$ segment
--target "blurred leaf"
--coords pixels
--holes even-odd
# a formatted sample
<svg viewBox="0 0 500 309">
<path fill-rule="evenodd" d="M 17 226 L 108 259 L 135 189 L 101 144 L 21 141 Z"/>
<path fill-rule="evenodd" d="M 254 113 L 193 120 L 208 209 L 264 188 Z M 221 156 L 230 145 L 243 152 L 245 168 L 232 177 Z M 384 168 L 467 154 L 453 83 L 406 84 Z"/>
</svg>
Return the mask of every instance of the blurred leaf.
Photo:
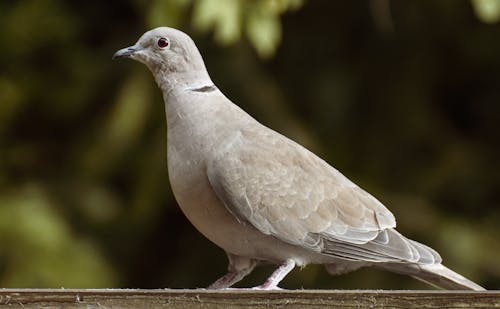
<svg viewBox="0 0 500 309">
<path fill-rule="evenodd" d="M 215 32 L 215 39 L 222 44 L 228 44 L 236 42 L 241 37 L 241 18 L 242 0 L 196 0 L 193 11 L 193 24 L 197 29 L 206 31 L 213 28 Z"/>
<path fill-rule="evenodd" d="M 276 15 L 281 14 L 289 10 L 295 10 L 299 8 L 304 4 L 304 0 L 255 0 L 253 1 L 251 0 L 247 2 L 250 4 L 254 4 L 258 6 L 262 9 Z"/>
<path fill-rule="evenodd" d="M 151 78 L 143 68 L 137 67 L 137 71 L 129 76 L 120 89 L 116 99 L 104 122 L 103 128 L 97 128 L 98 134 L 91 137 L 90 145 L 86 145 L 83 152 L 85 169 L 97 175 L 105 175 L 115 167 L 112 163 L 118 163 L 116 160 L 128 149 L 132 148 L 139 138 L 145 128 L 151 108 Z"/>
<path fill-rule="evenodd" d="M 149 9 L 148 24 L 152 27 L 168 26 L 173 27 L 179 26 L 184 15 L 185 11 L 187 7 L 193 0 L 153 0 Z"/>
<path fill-rule="evenodd" d="M 289 10 L 297 9 L 303 4 L 303 0 L 192 0 L 155 0 L 149 8 L 149 24 L 153 26 L 168 25 L 174 26 L 179 24 L 182 13 L 188 11 L 188 4 L 193 4 L 192 24 L 200 31 L 214 31 L 214 37 L 219 44 L 226 45 L 236 43 L 245 32 L 250 42 L 261 57 L 269 57 L 273 55 L 281 39 L 281 30 L 280 15 Z"/>
<path fill-rule="evenodd" d="M 9 126 L 11 121 L 20 110 L 25 102 L 22 92 L 16 84 L 10 80 L 0 77 L 0 133 Z"/>
<path fill-rule="evenodd" d="M 70 188 L 72 193 L 80 196 L 77 204 L 80 211 L 88 222 L 97 223 L 107 223 L 118 216 L 120 207 L 120 199 L 104 185 L 95 182 L 89 183 L 84 183 L 80 182 Z"/>
<path fill-rule="evenodd" d="M 467 220 L 453 219 L 442 222 L 443 227 L 439 236 L 441 252 L 443 256 L 445 265 L 455 268 L 459 272 L 466 276 L 473 276 L 480 277 L 476 274 L 480 271 L 480 264 L 488 262 L 488 252 L 498 252 L 498 243 L 490 243 L 491 237 L 479 231 L 468 223 Z"/>
<path fill-rule="evenodd" d="M 111 269 L 100 255 L 95 246 L 88 242 L 81 239 L 76 239 L 62 216 L 55 211 L 56 207 L 54 203 L 40 186 L 32 184 L 19 189 L 1 193 L 0 198 L 0 258 L 5 261 L 4 272 L 0 274 L 0 286 L 5 287 L 106 287 L 112 285 L 115 279 Z"/>
<path fill-rule="evenodd" d="M 109 116 L 108 125 L 104 133 L 105 139 L 109 142 L 124 145 L 130 142 L 130 139 L 136 139 L 143 129 L 147 118 L 146 116 L 150 108 L 151 104 L 150 100 L 151 96 L 148 90 L 152 80 L 143 69 L 136 74 L 131 74 L 129 79 L 124 83 L 113 108 Z"/>
<path fill-rule="evenodd" d="M 500 19 L 500 0 L 471 0 L 474 9 L 477 16 L 482 22 L 489 23 L 497 23 Z"/>
<path fill-rule="evenodd" d="M 10 13 L 2 22 L 2 26 L 8 29 L 4 34 L 2 43 L 11 50 L 22 55 L 32 51 L 34 49 L 46 45 L 50 42 L 55 42 L 64 40 L 71 36 L 76 29 L 74 21 L 69 13 L 59 1 L 54 0 L 36 1 L 38 0 L 16 1 L 14 7 Z"/>
<path fill-rule="evenodd" d="M 263 10 L 255 10 L 250 12 L 247 18 L 246 29 L 249 40 L 256 49 L 256 50 L 261 57 L 267 58 L 273 55 L 281 39 L 281 25 L 278 16 L 269 13 Z"/>
</svg>

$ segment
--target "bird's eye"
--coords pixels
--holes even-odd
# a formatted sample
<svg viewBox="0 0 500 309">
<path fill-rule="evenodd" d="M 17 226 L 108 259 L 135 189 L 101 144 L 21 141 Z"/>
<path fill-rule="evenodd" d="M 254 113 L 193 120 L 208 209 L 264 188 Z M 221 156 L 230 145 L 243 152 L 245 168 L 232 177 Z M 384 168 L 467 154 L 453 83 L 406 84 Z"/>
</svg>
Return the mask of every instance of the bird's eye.
<svg viewBox="0 0 500 309">
<path fill-rule="evenodd" d="M 158 39 L 157 43 L 158 47 L 163 48 L 164 48 L 168 47 L 170 43 L 168 39 L 163 37 L 162 37 Z"/>
</svg>

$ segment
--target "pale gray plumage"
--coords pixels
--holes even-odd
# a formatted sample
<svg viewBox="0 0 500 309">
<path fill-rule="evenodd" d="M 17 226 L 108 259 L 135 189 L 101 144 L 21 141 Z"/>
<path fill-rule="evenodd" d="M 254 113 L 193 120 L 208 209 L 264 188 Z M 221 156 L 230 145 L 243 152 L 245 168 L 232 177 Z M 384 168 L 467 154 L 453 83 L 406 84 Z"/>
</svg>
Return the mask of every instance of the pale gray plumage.
<svg viewBox="0 0 500 309">
<path fill-rule="evenodd" d="M 395 230 L 396 222 L 391 212 L 376 199 L 353 183 L 324 161 L 297 143 L 262 125 L 226 98 L 212 83 L 200 54 L 193 41 L 184 33 L 175 29 L 162 27 L 146 32 L 135 45 L 117 52 L 113 58 L 128 57 L 146 64 L 151 71 L 163 93 L 166 109 L 168 131 L 168 169 L 172 190 L 183 212 L 199 231 L 227 252 L 229 259 L 229 273 L 212 284 L 211 288 L 227 288 L 243 278 L 260 262 L 269 262 L 281 265 L 260 288 L 276 288 L 278 284 L 294 266 L 315 263 L 323 263 L 331 274 L 344 273 L 365 266 L 374 266 L 409 275 L 444 288 L 481 290 L 480 286 L 442 266 L 439 254 L 431 248 L 404 237 Z"/>
</svg>

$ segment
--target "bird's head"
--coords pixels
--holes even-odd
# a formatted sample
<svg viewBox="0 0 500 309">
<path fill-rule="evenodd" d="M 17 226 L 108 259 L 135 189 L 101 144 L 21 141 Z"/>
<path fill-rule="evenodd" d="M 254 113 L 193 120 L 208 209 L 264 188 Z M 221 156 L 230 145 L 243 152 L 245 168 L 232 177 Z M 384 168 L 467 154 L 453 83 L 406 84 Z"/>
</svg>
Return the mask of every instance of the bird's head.
<svg viewBox="0 0 500 309">
<path fill-rule="evenodd" d="M 119 50 L 114 54 L 113 59 L 124 58 L 130 58 L 145 64 L 154 74 L 184 73 L 189 73 L 197 71 L 205 71 L 205 66 L 201 56 L 193 40 L 186 34 L 179 30 L 167 27 L 159 27 L 144 33 L 134 45 Z"/>
</svg>

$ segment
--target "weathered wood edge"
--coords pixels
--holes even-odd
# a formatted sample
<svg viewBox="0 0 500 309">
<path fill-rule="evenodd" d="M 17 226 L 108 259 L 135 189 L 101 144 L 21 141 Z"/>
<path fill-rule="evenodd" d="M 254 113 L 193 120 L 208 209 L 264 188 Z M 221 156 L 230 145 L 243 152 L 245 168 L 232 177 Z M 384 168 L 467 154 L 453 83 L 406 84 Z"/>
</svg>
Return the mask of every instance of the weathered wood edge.
<svg viewBox="0 0 500 309">
<path fill-rule="evenodd" d="M 466 291 L 438 291 L 428 290 L 422 291 L 390 290 L 289 290 L 267 291 L 243 290 L 227 290 L 219 291 L 200 289 L 189 290 L 179 289 L 154 289 L 150 290 L 138 289 L 0 289 L 0 308 L 37 308 L 42 307 L 67 308 L 237 308 L 268 308 L 286 305 L 286 308 L 324 308 L 324 306 L 350 308 L 442 308 L 500 308 L 500 291 L 486 291 L 482 292 Z"/>
</svg>

